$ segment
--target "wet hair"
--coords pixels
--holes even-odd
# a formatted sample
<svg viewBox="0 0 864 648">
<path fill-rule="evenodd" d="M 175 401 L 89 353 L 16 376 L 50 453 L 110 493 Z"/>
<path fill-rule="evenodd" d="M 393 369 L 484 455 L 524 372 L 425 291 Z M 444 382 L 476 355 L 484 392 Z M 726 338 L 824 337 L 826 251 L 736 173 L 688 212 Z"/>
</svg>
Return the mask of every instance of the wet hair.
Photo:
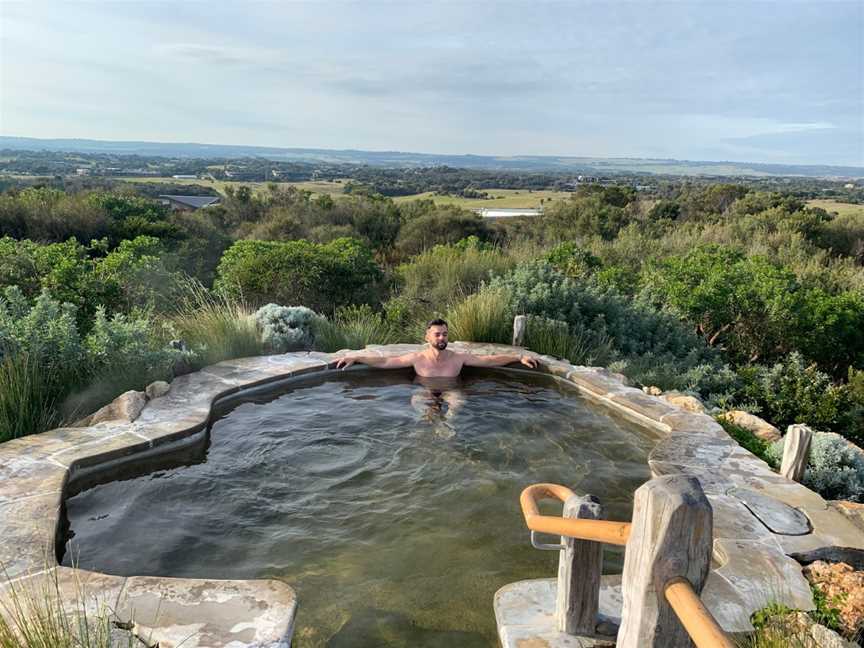
<svg viewBox="0 0 864 648">
<path fill-rule="evenodd" d="M 426 330 L 428 330 L 434 326 L 442 326 L 449 327 L 446 321 L 440 318 L 436 318 L 428 322 L 426 326 Z"/>
</svg>

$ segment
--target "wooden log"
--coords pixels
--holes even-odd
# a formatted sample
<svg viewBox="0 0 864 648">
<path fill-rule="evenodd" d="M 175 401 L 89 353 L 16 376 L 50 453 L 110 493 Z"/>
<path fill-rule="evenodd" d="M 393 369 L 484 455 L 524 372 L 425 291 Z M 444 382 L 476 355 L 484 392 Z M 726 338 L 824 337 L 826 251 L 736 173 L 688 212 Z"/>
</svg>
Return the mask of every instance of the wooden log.
<svg viewBox="0 0 864 648">
<path fill-rule="evenodd" d="M 518 315 L 514 317 L 513 328 L 512 346 L 523 346 L 527 327 L 527 315 Z"/>
<path fill-rule="evenodd" d="M 580 540 L 562 536 L 562 543 L 566 547 L 560 551 L 557 587 L 556 619 L 557 629 L 561 632 L 573 635 L 594 635 L 598 619 L 599 599 L 603 557 L 603 545 L 598 542 Z M 563 518 L 603 519 L 603 509 L 597 498 L 592 495 L 579 496 L 573 495 L 564 503 Z"/>
<path fill-rule="evenodd" d="M 802 479 L 808 464 L 813 431 L 807 425 L 801 424 L 788 426 L 785 437 L 783 454 L 780 471 L 781 475 L 791 480 L 798 482 Z"/>
<path fill-rule="evenodd" d="M 712 548 L 713 511 L 697 479 L 680 475 L 673 475 L 650 480 L 635 492 L 633 522 L 626 547 L 622 584 L 623 605 L 621 626 L 617 638 L 616 648 L 688 648 L 693 645 L 688 634 L 663 594 L 666 585 L 674 578 L 683 578 L 691 583 L 696 594 L 700 594 L 709 571 Z"/>
</svg>

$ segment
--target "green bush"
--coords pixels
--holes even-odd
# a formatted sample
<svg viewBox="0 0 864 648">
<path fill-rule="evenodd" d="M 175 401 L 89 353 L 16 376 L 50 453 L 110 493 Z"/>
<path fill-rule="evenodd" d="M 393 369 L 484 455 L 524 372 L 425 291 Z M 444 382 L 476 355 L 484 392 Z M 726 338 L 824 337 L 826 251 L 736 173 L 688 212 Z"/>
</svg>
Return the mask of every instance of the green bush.
<svg viewBox="0 0 864 648">
<path fill-rule="evenodd" d="M 169 221 L 169 210 L 154 200 L 130 194 L 101 191 L 91 191 L 76 193 L 66 193 L 52 188 L 28 188 L 18 193 L 0 196 L 0 233 L 19 239 L 30 239 L 49 243 L 65 241 L 72 238 L 85 242 L 105 238 L 113 248 L 123 240 L 144 236 L 151 236 L 168 241 L 180 236 L 177 227 Z"/>
<path fill-rule="evenodd" d="M 602 267 L 602 263 L 598 257 L 574 242 L 565 242 L 556 246 L 546 254 L 545 259 L 555 268 L 571 278 L 587 277 Z"/>
<path fill-rule="evenodd" d="M 76 322 L 76 308 L 72 305 L 58 302 L 45 291 L 31 304 L 16 287 L 9 287 L 0 298 L 0 360 L 3 364 L 0 379 L 0 441 L 41 431 L 66 419 L 74 419 L 103 405 L 127 389 L 144 387 L 149 381 L 167 376 L 176 354 L 165 347 L 155 334 L 153 324 L 146 317 L 117 314 L 109 318 L 99 307 L 90 331 L 82 337 Z"/>
<path fill-rule="evenodd" d="M 615 196 L 610 200 L 601 192 L 584 195 L 576 195 L 565 201 L 557 202 L 545 211 L 541 225 L 544 229 L 546 238 L 550 240 L 570 239 L 587 236 L 598 236 L 606 240 L 614 239 L 618 233 L 630 220 L 632 215 L 623 207 L 630 201 L 626 198 L 619 199 Z"/>
<path fill-rule="evenodd" d="M 805 423 L 815 428 L 833 430 L 852 434 L 856 429 L 845 429 L 855 423 L 848 417 L 853 409 L 852 404 L 854 395 L 847 386 L 834 384 L 830 376 L 822 372 L 814 364 L 808 364 L 800 353 L 794 351 L 781 361 L 771 366 L 746 366 L 738 370 L 741 385 L 736 397 L 739 402 L 754 402 L 758 405 L 762 416 L 780 428 L 796 423 Z"/>
<path fill-rule="evenodd" d="M 86 330 L 92 321 L 98 306 L 103 306 L 110 314 L 137 308 L 164 307 L 173 300 L 179 275 L 171 271 L 164 262 L 165 250 L 157 238 L 141 236 L 134 239 L 122 241 L 118 247 L 100 258 L 107 246 L 107 241 L 94 241 L 88 248 L 71 239 L 63 243 L 39 244 L 27 240 L 19 241 L 6 237 L 0 239 L 0 287 L 16 285 L 27 298 L 34 299 L 45 289 L 58 301 L 76 306 L 78 326 Z"/>
<path fill-rule="evenodd" d="M 668 307 L 692 324 L 697 332 L 712 346 L 723 346 L 734 360 L 744 362 L 761 358 L 772 359 L 791 350 L 800 302 L 796 293 L 799 289 L 794 274 L 758 257 L 747 258 L 739 251 L 717 246 L 706 246 L 696 249 L 684 256 L 667 258 L 646 271 L 643 281 L 643 295 L 658 307 Z"/>
<path fill-rule="evenodd" d="M 693 389 L 708 397 L 713 392 L 727 391 L 734 376 L 722 363 L 717 352 L 708 348 L 702 340 L 670 314 L 655 309 L 646 302 L 631 299 L 606 286 L 601 286 L 591 279 L 572 279 L 545 262 L 536 262 L 523 265 L 505 276 L 495 278 L 489 283 L 490 289 L 502 291 L 512 303 L 512 312 L 567 322 L 572 335 L 582 342 L 597 362 L 610 363 L 619 371 L 640 383 L 655 385 L 665 389 Z"/>
<path fill-rule="evenodd" d="M 318 312 L 331 312 L 339 305 L 366 301 L 371 298 L 374 285 L 381 277 L 381 272 L 375 264 L 369 249 L 357 240 L 341 238 L 324 245 L 301 240 L 285 242 L 261 241 L 238 241 L 225 252 L 218 266 L 216 287 L 232 297 L 241 298 L 253 304 L 277 303 L 284 304 L 302 304 Z"/>
<path fill-rule="evenodd" d="M 449 245 L 471 236 L 475 236 L 482 240 L 488 239 L 491 233 L 483 218 L 476 214 L 454 207 L 436 207 L 432 210 L 409 220 L 403 225 L 395 241 L 395 249 L 402 258 L 416 255 L 437 245 Z"/>
<path fill-rule="evenodd" d="M 864 460 L 860 450 L 853 447 L 840 435 L 832 432 L 814 432 L 811 442 L 809 463 L 801 482 L 827 499 L 847 499 L 853 501 L 864 501 Z M 770 464 L 778 467 L 782 460 L 785 438 L 770 445 L 766 453 Z"/>
</svg>

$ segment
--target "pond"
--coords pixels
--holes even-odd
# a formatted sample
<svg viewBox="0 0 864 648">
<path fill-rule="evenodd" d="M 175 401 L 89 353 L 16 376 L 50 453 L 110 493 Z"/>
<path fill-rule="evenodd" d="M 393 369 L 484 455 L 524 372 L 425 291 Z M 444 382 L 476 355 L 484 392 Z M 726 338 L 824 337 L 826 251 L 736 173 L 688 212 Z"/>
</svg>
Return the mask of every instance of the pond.
<svg viewBox="0 0 864 648">
<path fill-rule="evenodd" d="M 645 457 L 657 439 L 651 431 L 581 397 L 576 389 L 547 375 L 505 370 L 470 371 L 457 381 L 421 385 L 410 372 L 355 370 L 297 378 L 275 389 L 249 391 L 218 408 L 206 444 L 177 455 L 125 468 L 121 476 L 74 494 L 65 501 L 70 531 L 62 563 L 119 575 L 152 575 L 226 579 L 279 578 L 294 586 L 300 602 L 293 643 L 299 648 L 397 646 L 496 646 L 492 596 L 500 586 L 524 578 L 553 577 L 558 553 L 532 550 L 517 502 L 520 491 L 533 482 L 555 482 L 601 497 L 609 519 L 630 520 L 633 491 L 650 476 Z M 606 571 L 621 571 L 621 553 L 606 549 Z"/>
</svg>

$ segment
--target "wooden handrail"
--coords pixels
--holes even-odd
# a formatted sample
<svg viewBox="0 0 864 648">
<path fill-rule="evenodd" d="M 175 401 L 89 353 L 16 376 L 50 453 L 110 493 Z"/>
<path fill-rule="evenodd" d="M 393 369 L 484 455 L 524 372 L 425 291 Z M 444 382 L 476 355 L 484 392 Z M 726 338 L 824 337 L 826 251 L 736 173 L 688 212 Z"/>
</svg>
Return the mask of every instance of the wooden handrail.
<svg viewBox="0 0 864 648">
<path fill-rule="evenodd" d="M 536 501 L 543 498 L 557 499 L 563 502 L 575 495 L 569 488 L 555 484 L 541 483 L 527 487 L 521 492 L 520 503 L 527 527 L 533 531 L 616 545 L 626 545 L 631 532 L 631 524 L 601 520 L 556 517 L 540 515 Z M 697 648 L 736 648 L 728 636 L 705 606 L 689 581 L 681 577 L 674 577 L 663 586 L 663 595 Z"/>
<path fill-rule="evenodd" d="M 541 483 L 524 488 L 520 497 L 520 502 L 526 525 L 533 531 L 622 546 L 626 544 L 630 531 L 630 523 L 601 520 L 575 519 L 540 515 L 536 500 L 546 498 L 557 499 L 563 502 L 575 494 L 570 489 L 560 485 Z"/>
<path fill-rule="evenodd" d="M 736 648 L 711 613 L 704 605 L 688 580 L 679 577 L 671 580 L 665 585 L 664 596 L 693 641 L 697 648 Z"/>
</svg>

